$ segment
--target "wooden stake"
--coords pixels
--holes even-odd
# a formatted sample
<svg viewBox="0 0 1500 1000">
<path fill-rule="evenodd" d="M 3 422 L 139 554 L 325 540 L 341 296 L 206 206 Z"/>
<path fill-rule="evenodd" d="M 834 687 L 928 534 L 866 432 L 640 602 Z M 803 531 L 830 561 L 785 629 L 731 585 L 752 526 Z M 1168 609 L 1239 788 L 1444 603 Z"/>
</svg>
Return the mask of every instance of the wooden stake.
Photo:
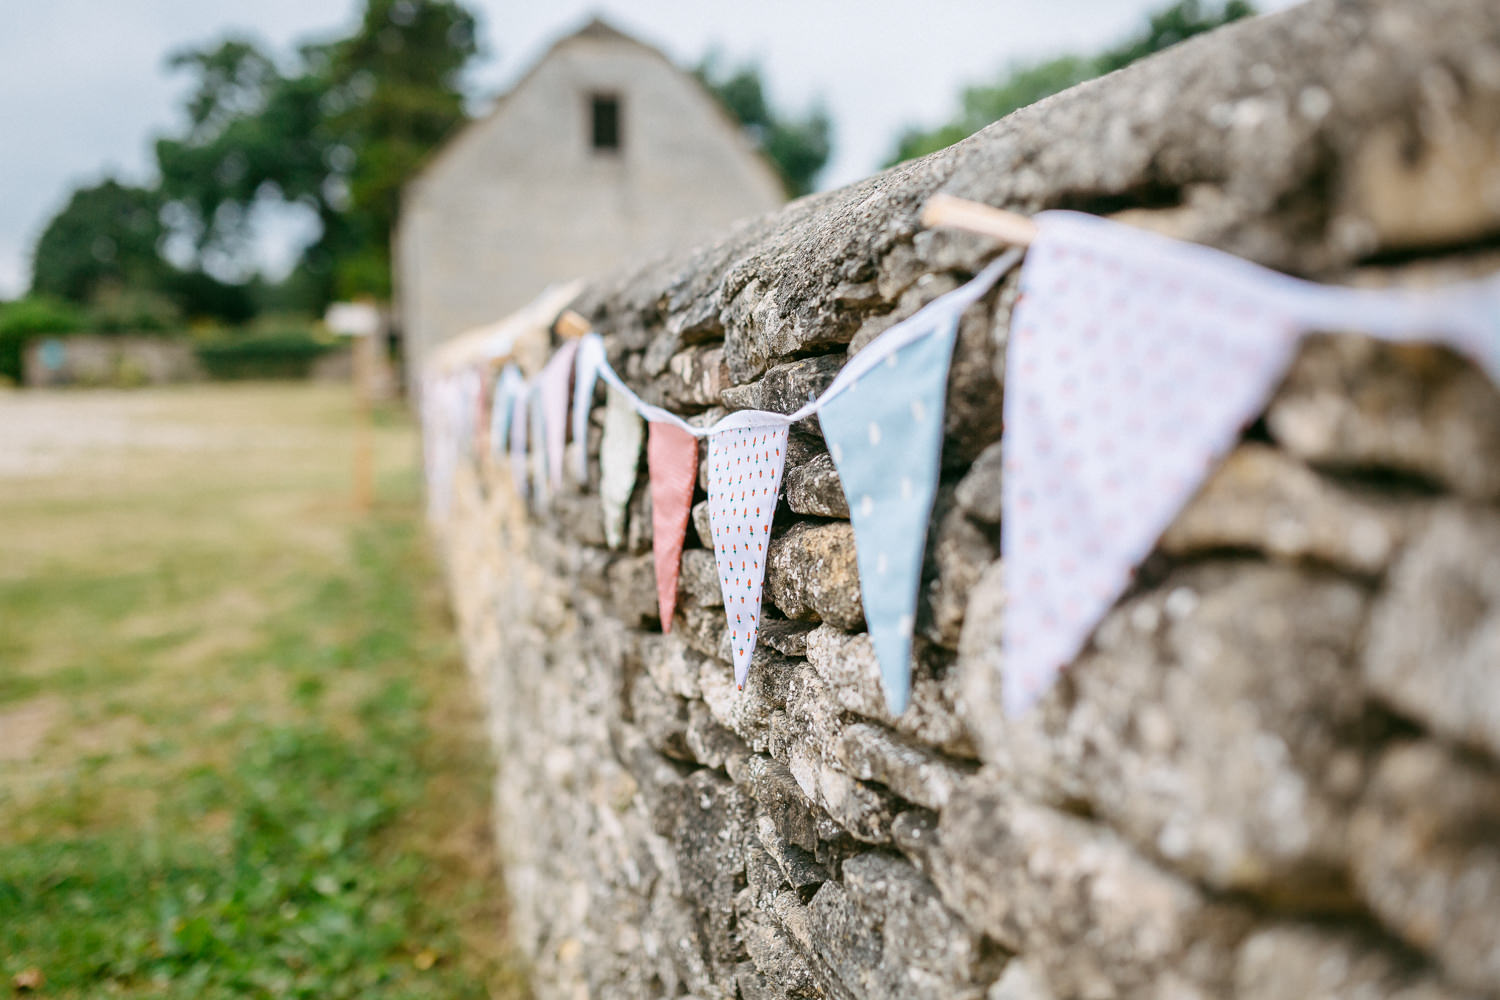
<svg viewBox="0 0 1500 1000">
<path fill-rule="evenodd" d="M 581 337 L 592 329 L 592 324 L 580 314 L 572 310 L 564 310 L 554 324 L 554 329 L 559 336 L 570 339 Z"/>
<path fill-rule="evenodd" d="M 1037 234 L 1037 224 L 1027 216 L 938 192 L 929 198 L 921 214 L 921 222 L 928 227 L 948 227 L 962 229 L 991 237 L 1004 243 L 1017 246 L 1029 246 Z"/>
</svg>

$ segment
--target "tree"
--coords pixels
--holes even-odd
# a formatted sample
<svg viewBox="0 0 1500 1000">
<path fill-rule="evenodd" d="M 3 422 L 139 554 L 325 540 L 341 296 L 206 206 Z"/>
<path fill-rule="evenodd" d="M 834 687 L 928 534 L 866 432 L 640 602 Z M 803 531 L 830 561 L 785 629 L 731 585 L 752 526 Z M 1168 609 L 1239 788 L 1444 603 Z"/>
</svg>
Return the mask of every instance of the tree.
<svg viewBox="0 0 1500 1000">
<path fill-rule="evenodd" d="M 192 74 L 194 82 L 185 105 L 188 122 L 183 134 L 157 141 L 156 153 L 173 234 L 189 246 L 198 268 L 228 276 L 246 255 L 252 209 L 275 199 L 305 207 L 317 216 L 321 234 L 302 254 L 299 281 L 290 284 L 311 300 L 302 305 L 317 310 L 334 296 L 390 295 L 389 239 L 401 187 L 428 152 L 465 118 L 459 74 L 477 51 L 474 17 L 456 0 L 368 0 L 359 27 L 347 38 L 303 46 L 287 70 L 247 39 L 235 38 L 172 56 L 168 65 Z"/>
<path fill-rule="evenodd" d="M 1016 110 L 1082 82 L 1113 71 L 1185 39 L 1255 13 L 1254 7 L 1245 0 L 1225 0 L 1221 6 L 1206 6 L 1198 0 L 1182 0 L 1149 16 L 1145 30 L 1093 57 L 1066 55 L 1044 61 L 1011 65 L 995 84 L 966 87 L 962 93 L 960 113 L 953 121 L 933 129 L 908 128 L 899 136 L 888 166 L 941 149 L 964 138 Z"/>
<path fill-rule="evenodd" d="M 831 153 L 832 124 L 826 109 L 817 104 L 800 118 L 779 114 L 772 109 L 766 99 L 759 68 L 753 64 L 745 64 L 733 69 L 724 68 L 717 53 L 710 53 L 694 71 L 695 75 L 746 130 L 755 144 L 776 169 L 788 194 L 795 197 L 810 192 Z"/>
<path fill-rule="evenodd" d="M 52 297 L 80 304 L 90 304 L 109 288 L 158 287 L 168 267 L 158 251 L 165 233 L 160 217 L 160 197 L 149 189 L 125 185 L 112 178 L 91 187 L 76 189 L 65 207 L 46 226 L 33 251 L 32 294 Z"/>
</svg>

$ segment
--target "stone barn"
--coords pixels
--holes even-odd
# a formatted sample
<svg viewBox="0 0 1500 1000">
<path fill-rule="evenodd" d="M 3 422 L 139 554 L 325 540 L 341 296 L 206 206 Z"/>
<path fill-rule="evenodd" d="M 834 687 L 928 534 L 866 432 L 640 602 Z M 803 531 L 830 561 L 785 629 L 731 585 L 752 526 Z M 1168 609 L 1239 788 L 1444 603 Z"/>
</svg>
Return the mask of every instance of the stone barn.
<svg viewBox="0 0 1500 1000">
<path fill-rule="evenodd" d="M 715 232 L 736 220 L 770 211 L 786 201 L 780 179 L 737 124 L 695 78 L 672 64 L 661 52 L 596 19 L 554 44 L 489 114 L 466 127 L 437 152 L 405 189 L 394 249 L 397 306 L 410 378 L 432 347 L 466 330 L 509 314 L 551 283 L 614 269 Z"/>
</svg>

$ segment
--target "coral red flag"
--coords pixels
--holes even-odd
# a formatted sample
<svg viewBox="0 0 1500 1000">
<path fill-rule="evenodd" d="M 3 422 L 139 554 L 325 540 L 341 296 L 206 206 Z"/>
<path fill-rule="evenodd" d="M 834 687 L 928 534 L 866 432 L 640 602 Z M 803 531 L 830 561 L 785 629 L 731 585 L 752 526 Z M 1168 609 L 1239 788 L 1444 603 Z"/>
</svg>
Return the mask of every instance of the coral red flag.
<svg viewBox="0 0 1500 1000">
<path fill-rule="evenodd" d="M 697 476 L 697 440 L 690 433 L 670 423 L 653 421 L 649 424 L 647 455 L 653 514 L 653 550 L 661 621 L 664 631 L 670 631 L 676 600 L 681 557 Z"/>
</svg>

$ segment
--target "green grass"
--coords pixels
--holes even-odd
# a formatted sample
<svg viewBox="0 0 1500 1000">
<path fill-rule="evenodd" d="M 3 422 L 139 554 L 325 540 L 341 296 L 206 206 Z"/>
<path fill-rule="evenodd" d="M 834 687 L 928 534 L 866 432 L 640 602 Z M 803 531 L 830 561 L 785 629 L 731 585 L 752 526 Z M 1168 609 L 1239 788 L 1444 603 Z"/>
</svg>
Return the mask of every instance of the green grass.
<svg viewBox="0 0 1500 1000">
<path fill-rule="evenodd" d="M 361 515 L 346 504 L 349 427 L 344 397 L 328 388 L 258 386 L 122 397 L 121 407 L 148 426 L 211 428 L 200 451 L 139 450 L 113 475 L 104 456 L 0 484 L 0 521 L 29 539 L 0 571 L 0 993 L 40 972 L 45 982 L 33 995 L 64 997 L 521 997 L 527 993 L 518 962 L 505 944 L 503 898 L 489 841 L 485 747 L 419 527 L 412 430 L 402 414 L 387 414 L 377 427 L 381 496 L 374 513 Z M 0 397 L 0 423 L 19 399 Z M 51 402 L 66 417 L 69 396 Z"/>
</svg>

